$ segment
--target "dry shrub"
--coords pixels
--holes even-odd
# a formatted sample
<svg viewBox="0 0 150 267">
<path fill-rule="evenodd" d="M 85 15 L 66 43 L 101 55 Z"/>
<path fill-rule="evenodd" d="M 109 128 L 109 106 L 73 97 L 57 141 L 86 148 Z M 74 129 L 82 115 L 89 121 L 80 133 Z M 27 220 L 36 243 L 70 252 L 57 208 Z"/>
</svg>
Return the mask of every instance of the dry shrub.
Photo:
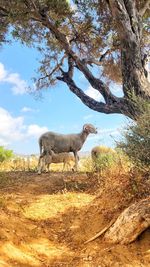
<svg viewBox="0 0 150 267">
<path fill-rule="evenodd" d="M 28 158 L 20 157 L 16 156 L 18 157 L 15 157 L 11 159 L 7 159 L 2 162 L 0 162 L 0 170 L 3 171 L 30 171 L 28 170 L 32 171 L 36 171 L 37 169 L 38 159 L 36 157 L 30 156 Z"/>
<path fill-rule="evenodd" d="M 131 165 L 129 160 L 124 154 L 119 151 L 112 151 L 114 152 L 103 153 L 98 157 L 97 162 L 97 167 L 100 172 L 103 176 L 115 176 L 119 174 L 126 173 L 129 171 Z"/>
</svg>

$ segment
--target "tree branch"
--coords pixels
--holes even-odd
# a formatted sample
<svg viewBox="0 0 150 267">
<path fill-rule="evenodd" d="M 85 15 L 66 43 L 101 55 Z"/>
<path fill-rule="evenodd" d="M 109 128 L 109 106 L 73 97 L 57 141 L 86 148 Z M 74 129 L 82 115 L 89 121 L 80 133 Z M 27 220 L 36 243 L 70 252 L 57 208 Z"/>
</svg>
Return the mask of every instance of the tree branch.
<svg viewBox="0 0 150 267">
<path fill-rule="evenodd" d="M 111 52 L 113 52 L 117 50 L 118 49 L 119 49 L 118 43 L 117 45 L 116 43 L 112 45 L 114 46 L 113 47 L 108 49 L 102 54 L 101 55 L 99 59 L 100 60 L 95 60 L 95 58 L 86 58 L 82 60 L 83 62 L 90 65 L 94 64 L 99 66 L 103 65 L 100 63 L 105 59 L 107 55 L 111 54 Z M 119 44 L 120 46 L 120 43 Z"/>
<path fill-rule="evenodd" d="M 64 59 L 68 56 L 64 55 L 61 60 L 60 63 L 58 63 L 55 67 L 51 72 L 52 73 L 47 74 L 44 76 L 38 79 L 38 81 L 42 80 L 46 78 L 50 78 L 53 74 L 55 72 L 60 69 L 60 67 L 63 65 Z"/>
<path fill-rule="evenodd" d="M 71 91 L 80 98 L 81 101 L 87 106 L 92 109 L 96 111 L 106 113 L 104 114 L 121 113 L 123 114 L 123 97 L 122 99 L 118 99 L 118 102 L 112 104 L 106 104 L 102 102 L 99 102 L 90 97 L 83 92 L 83 90 L 81 90 L 69 76 L 67 72 L 64 72 L 62 69 L 62 75 L 61 77 L 57 77 L 57 79 L 62 81 L 66 83 Z"/>
<path fill-rule="evenodd" d="M 90 65 L 94 64 L 98 66 L 101 66 L 102 65 L 101 61 L 102 62 L 106 55 L 110 53 L 110 49 L 108 50 L 103 54 L 101 56 L 99 59 L 100 60 L 96 60 L 93 58 L 89 58 L 81 60 L 86 64 L 89 64 Z"/>
<path fill-rule="evenodd" d="M 62 72 L 62 77 L 56 77 L 57 79 L 65 82 L 73 93 L 77 95 L 85 105 L 94 110 L 108 114 L 113 113 L 121 113 L 128 116 L 132 118 L 132 113 L 129 112 L 127 102 L 125 98 L 119 98 L 113 95 L 108 86 L 102 81 L 94 76 L 85 63 L 74 51 L 66 35 L 62 32 L 56 26 L 52 19 L 48 16 L 47 11 L 42 8 L 39 5 L 35 7 L 35 11 L 33 15 L 38 22 L 40 19 L 41 24 L 49 30 L 55 37 L 59 42 L 60 46 L 62 47 L 62 51 L 67 55 L 69 60 L 68 63 L 69 69 L 68 67 L 68 72 L 64 72 L 59 66 L 59 68 Z M 126 46 L 130 48 L 131 43 L 132 45 L 131 51 L 134 46 L 138 43 L 136 32 L 133 31 L 131 23 L 131 19 L 127 11 L 125 4 L 127 4 L 126 0 L 109 0 L 110 6 L 120 29 L 119 32 L 122 36 L 121 38 L 122 50 L 126 50 Z M 73 64 L 82 72 L 93 88 L 100 92 L 100 94 L 104 97 L 105 103 L 101 102 L 100 103 L 91 98 L 84 93 L 81 89 L 77 87 L 72 79 L 73 71 Z M 124 93 L 126 89 L 126 80 L 128 79 L 128 75 L 125 80 L 125 85 L 124 89 Z M 131 6 L 133 1 L 129 0 L 128 0 Z M 127 88 L 131 89 L 130 82 Z M 123 46 L 123 41 L 125 41 L 125 46 Z M 141 60 L 137 63 L 140 65 Z M 134 4 L 135 4 L 135 0 L 133 0 Z M 126 95 L 127 99 L 128 97 L 127 93 Z M 124 60 L 125 64 L 127 62 Z"/>
<path fill-rule="evenodd" d="M 51 31 L 62 46 L 68 56 L 73 59 L 75 63 L 78 68 L 85 76 L 93 88 L 97 90 L 102 94 L 104 98 L 106 103 L 108 104 L 116 101 L 117 98 L 113 95 L 109 89 L 109 87 L 100 80 L 94 77 L 94 75 L 90 71 L 86 65 L 85 62 L 80 59 L 77 54 L 73 51 L 69 42 L 68 41 L 67 37 L 61 32 L 59 30 L 52 22 L 50 18 L 47 14 L 46 12 L 42 11 L 42 15 L 41 12 L 37 13 L 37 19 L 39 22 L 39 18 L 41 19 L 41 23 Z"/>
<path fill-rule="evenodd" d="M 69 66 L 68 70 L 68 74 L 71 79 L 73 77 L 74 63 L 71 57 L 69 55 L 68 60 L 68 66 Z"/>
</svg>

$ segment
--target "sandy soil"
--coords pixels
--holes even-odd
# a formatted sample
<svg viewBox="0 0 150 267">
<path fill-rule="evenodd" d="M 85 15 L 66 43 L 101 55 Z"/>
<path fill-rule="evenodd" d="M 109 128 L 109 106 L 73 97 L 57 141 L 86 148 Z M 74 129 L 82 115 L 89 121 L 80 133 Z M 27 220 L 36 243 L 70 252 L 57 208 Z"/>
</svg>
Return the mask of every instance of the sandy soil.
<svg viewBox="0 0 150 267">
<path fill-rule="evenodd" d="M 102 179 L 97 175 L 81 173 L 63 173 L 53 172 L 49 174 L 43 174 L 39 176 L 35 173 L 21 172 L 13 172 L 9 173 L 0 173 L 0 267 L 58 267 L 60 266 L 67 267 L 150 267 L 150 229 L 141 234 L 137 241 L 128 245 L 111 245 L 104 242 L 103 236 L 85 245 L 84 242 L 108 225 L 111 220 L 119 215 L 123 209 L 133 202 L 139 197 L 145 197 L 148 191 L 137 195 L 134 188 L 130 180 L 126 176 Z"/>
</svg>

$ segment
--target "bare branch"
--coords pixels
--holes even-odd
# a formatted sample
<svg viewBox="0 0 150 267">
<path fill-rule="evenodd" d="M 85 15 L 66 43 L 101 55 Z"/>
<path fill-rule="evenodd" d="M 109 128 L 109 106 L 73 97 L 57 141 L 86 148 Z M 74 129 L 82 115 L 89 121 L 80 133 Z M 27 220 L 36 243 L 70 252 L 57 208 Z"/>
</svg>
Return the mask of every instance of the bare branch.
<svg viewBox="0 0 150 267">
<path fill-rule="evenodd" d="M 108 225 L 95 235 L 83 243 L 86 244 L 96 239 L 106 232 L 112 225 L 116 220 L 116 218 L 113 218 Z"/>
<path fill-rule="evenodd" d="M 89 64 L 90 65 L 94 64 L 98 66 L 101 66 L 101 63 L 107 55 L 111 53 L 112 50 L 110 49 L 108 49 L 105 53 L 100 56 L 99 60 L 95 60 L 94 58 L 87 58 L 82 60 L 85 64 Z"/>
<path fill-rule="evenodd" d="M 102 62 L 105 58 L 107 55 L 111 53 L 112 49 L 110 49 L 106 50 L 106 52 L 104 54 L 103 53 L 99 59 L 99 62 Z"/>
<path fill-rule="evenodd" d="M 104 59 L 105 61 L 106 56 L 110 54 L 112 53 L 110 52 L 117 51 L 115 50 L 119 49 L 119 48 L 120 42 L 119 45 L 117 44 L 114 45 L 113 43 L 113 47 L 108 49 L 102 54 L 101 55 L 99 59 L 100 60 L 95 60 L 95 58 L 86 58 L 82 60 L 83 62 L 90 65 L 94 64 L 98 66 L 101 66 L 101 63 Z"/>
<path fill-rule="evenodd" d="M 121 113 L 123 114 L 123 106 L 124 108 L 123 98 L 117 100 L 115 103 L 109 104 L 101 102 L 99 102 L 90 97 L 83 92 L 83 90 L 78 87 L 75 83 L 69 76 L 67 72 L 62 71 L 62 75 L 61 77 L 57 77 L 57 79 L 62 81 L 66 83 L 71 91 L 77 96 L 78 96 L 83 103 L 90 108 L 96 111 L 106 113 L 104 114 Z"/>
<path fill-rule="evenodd" d="M 68 74 L 71 79 L 73 76 L 74 64 L 73 60 L 69 55 L 68 62 L 69 67 L 68 70 Z"/>
<path fill-rule="evenodd" d="M 55 68 L 50 72 L 52 73 L 47 74 L 44 76 L 38 79 L 38 81 L 42 80 L 46 78 L 50 78 L 53 74 L 54 73 L 58 70 L 60 69 L 61 71 L 61 66 L 63 65 L 64 59 L 68 56 L 64 55 L 61 60 L 60 63 L 57 64 Z"/>
</svg>

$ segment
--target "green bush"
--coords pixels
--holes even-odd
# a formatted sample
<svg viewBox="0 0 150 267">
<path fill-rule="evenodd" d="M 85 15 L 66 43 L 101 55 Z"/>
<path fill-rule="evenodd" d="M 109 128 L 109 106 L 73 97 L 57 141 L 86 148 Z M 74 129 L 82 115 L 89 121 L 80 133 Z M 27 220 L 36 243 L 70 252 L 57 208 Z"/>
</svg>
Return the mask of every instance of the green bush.
<svg viewBox="0 0 150 267">
<path fill-rule="evenodd" d="M 132 122 L 126 129 L 123 136 L 124 137 L 122 141 L 118 143 L 118 147 L 122 149 L 128 156 L 131 159 L 135 166 L 137 166 L 143 169 L 150 169 L 150 108 L 144 113 L 143 113 L 136 122 Z"/>
<path fill-rule="evenodd" d="M 100 154 L 96 160 L 95 163 L 96 170 L 103 171 L 110 170 L 114 165 L 116 161 L 115 153 L 113 152 L 104 152 Z"/>
<path fill-rule="evenodd" d="M 0 146 L 0 162 L 2 162 L 9 159 L 13 157 L 13 155 L 14 155 L 12 150 L 8 150 L 6 149 L 2 146 Z"/>
</svg>

